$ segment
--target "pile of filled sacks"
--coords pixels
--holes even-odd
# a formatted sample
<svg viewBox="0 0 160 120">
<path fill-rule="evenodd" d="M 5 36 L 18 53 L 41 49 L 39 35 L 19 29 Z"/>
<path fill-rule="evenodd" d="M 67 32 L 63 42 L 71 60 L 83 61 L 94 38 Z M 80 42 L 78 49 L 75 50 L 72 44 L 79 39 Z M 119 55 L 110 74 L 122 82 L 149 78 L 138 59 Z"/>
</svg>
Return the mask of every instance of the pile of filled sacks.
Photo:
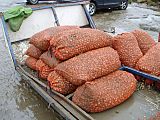
<svg viewBox="0 0 160 120">
<path fill-rule="evenodd" d="M 54 90 L 62 94 L 66 95 L 74 92 L 72 99 L 72 101 L 84 110 L 88 112 L 100 112 L 113 107 L 123 102 L 131 96 L 136 89 L 136 80 L 134 76 L 130 73 L 123 71 L 119 70 L 122 64 L 154 75 L 159 75 L 160 71 L 159 66 L 160 68 L 160 52 L 158 53 L 159 48 L 160 50 L 160 43 L 156 44 L 152 38 L 145 32 L 141 30 L 136 30 L 132 32 L 120 34 L 114 37 L 102 31 L 96 29 L 84 28 L 80 28 L 76 26 L 58 26 L 60 27 L 49 28 L 34 35 L 30 39 L 30 46 L 26 52 L 29 57 L 26 60 L 26 65 L 32 69 L 37 71 L 41 79 L 48 80 L 49 86 Z"/>
</svg>

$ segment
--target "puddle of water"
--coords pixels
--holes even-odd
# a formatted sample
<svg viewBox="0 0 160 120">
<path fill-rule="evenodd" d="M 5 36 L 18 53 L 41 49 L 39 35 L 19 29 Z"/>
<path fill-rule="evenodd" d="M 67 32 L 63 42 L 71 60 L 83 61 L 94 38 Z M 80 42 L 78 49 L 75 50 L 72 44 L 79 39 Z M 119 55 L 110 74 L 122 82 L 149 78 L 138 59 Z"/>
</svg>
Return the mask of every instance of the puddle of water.
<svg viewBox="0 0 160 120">
<path fill-rule="evenodd" d="M 160 12 L 149 9 L 147 9 L 139 7 L 133 7 L 132 5 L 128 5 L 130 6 L 126 9 L 128 10 L 116 10 L 111 12 L 110 10 L 109 12 L 105 11 L 106 12 L 101 11 L 94 15 L 93 18 L 96 24 L 99 29 L 107 29 L 110 27 L 115 27 L 116 31 L 116 34 L 121 33 L 125 31 L 131 31 L 135 29 L 142 29 L 140 25 L 143 24 L 147 25 L 148 28 L 144 29 L 155 39 L 156 42 L 158 39 L 158 30 L 160 33 L 160 16 L 158 16 L 160 13 Z M 152 29 L 149 28 L 153 27 L 152 28 Z M 130 19 L 131 18 L 133 19 Z"/>
</svg>

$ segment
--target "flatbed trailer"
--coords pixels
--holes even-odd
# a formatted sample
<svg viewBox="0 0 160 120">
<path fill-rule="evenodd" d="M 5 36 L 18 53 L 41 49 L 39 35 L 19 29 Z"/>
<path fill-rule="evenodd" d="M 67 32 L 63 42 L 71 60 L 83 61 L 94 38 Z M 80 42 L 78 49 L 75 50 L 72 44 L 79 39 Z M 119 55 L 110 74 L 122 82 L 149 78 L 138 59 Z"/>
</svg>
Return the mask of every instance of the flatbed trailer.
<svg viewBox="0 0 160 120">
<path fill-rule="evenodd" d="M 69 94 L 70 95 L 65 96 L 51 89 L 48 85 L 46 81 L 39 79 L 37 74 L 26 66 L 25 66 L 23 62 L 24 58 L 23 53 L 27 48 L 28 44 L 28 39 L 34 34 L 49 27 L 59 26 L 64 25 L 76 25 L 82 27 L 89 27 L 94 29 L 97 27 L 88 12 L 87 9 L 88 2 L 84 2 L 70 3 L 54 4 L 47 6 L 36 7 L 32 8 L 34 13 L 26 19 L 24 21 L 19 31 L 17 32 L 12 32 L 2 16 L 1 21 L 3 27 L 6 43 L 10 52 L 11 57 L 15 66 L 15 68 L 24 80 L 28 82 L 35 91 L 47 102 L 49 107 L 61 115 L 64 119 L 71 120 L 129 120 L 143 120 L 158 113 L 159 111 L 159 102 L 160 98 L 159 93 L 151 89 L 146 88 L 138 90 L 127 100 L 123 103 L 111 109 L 98 113 L 88 113 L 83 110 L 71 101 L 73 93 Z M 137 75 L 156 81 L 160 81 L 160 78 L 143 72 L 138 71 L 132 68 L 126 66 L 122 66 L 120 69 L 131 73 Z M 73 17 L 68 17 L 68 14 Z M 42 19 L 38 19 L 40 16 Z"/>
</svg>

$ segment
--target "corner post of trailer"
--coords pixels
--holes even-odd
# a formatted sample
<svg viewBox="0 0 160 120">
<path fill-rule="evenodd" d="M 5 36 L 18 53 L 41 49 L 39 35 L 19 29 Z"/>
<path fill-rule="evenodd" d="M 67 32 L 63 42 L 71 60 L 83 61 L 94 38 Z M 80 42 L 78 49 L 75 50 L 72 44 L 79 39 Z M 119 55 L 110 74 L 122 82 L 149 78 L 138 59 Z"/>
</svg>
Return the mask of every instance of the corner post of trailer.
<svg viewBox="0 0 160 120">
<path fill-rule="evenodd" d="M 55 23 L 58 25 L 56 26 L 60 26 L 59 20 L 55 10 L 53 6 L 51 7 L 52 9 L 52 11 L 55 18 Z"/>
<path fill-rule="evenodd" d="M 57 16 L 57 14 L 54 8 L 55 8 L 54 4 L 53 6 L 44 6 L 36 8 L 32 8 L 33 11 L 45 9 L 49 9 L 48 8 L 52 9 L 53 14 L 55 19 L 55 24 L 58 26 L 60 26 L 59 20 Z"/>
<path fill-rule="evenodd" d="M 82 6 L 85 12 L 87 18 L 91 27 L 91 28 L 96 29 L 96 26 L 94 22 L 87 9 L 85 4 L 82 5 Z"/>
</svg>

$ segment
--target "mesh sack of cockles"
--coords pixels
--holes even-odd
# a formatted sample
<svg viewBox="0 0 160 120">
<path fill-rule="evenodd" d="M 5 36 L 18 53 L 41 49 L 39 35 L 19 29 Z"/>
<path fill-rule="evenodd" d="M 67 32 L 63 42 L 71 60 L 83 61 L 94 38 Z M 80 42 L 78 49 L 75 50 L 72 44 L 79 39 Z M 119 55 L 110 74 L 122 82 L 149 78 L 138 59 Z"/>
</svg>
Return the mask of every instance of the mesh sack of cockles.
<svg viewBox="0 0 160 120">
<path fill-rule="evenodd" d="M 41 71 L 44 66 L 46 66 L 46 65 L 40 58 L 38 61 L 37 59 L 36 65 L 36 69 L 37 71 Z"/>
<path fill-rule="evenodd" d="M 72 101 L 77 105 L 87 112 L 101 112 L 108 109 L 118 105 L 120 104 L 129 98 L 133 93 L 136 89 L 136 80 L 132 74 L 127 72 L 118 70 L 108 75 L 94 80 L 95 81 L 87 82 L 83 85 L 77 88 L 72 98 Z"/>
<path fill-rule="evenodd" d="M 120 57 L 120 59 L 122 63 L 123 64 L 130 67 L 134 68 L 136 65 L 136 64 L 138 61 L 143 55 L 138 45 L 138 43 L 135 36 L 131 33 L 124 33 L 120 34 L 114 37 L 113 40 L 113 47 L 118 53 Z"/>
<path fill-rule="evenodd" d="M 158 43 L 150 49 L 148 51 L 137 63 L 136 66 L 137 69 L 144 72 L 154 75 L 159 76 L 160 74 L 160 43 Z"/>
<path fill-rule="evenodd" d="M 160 51 L 159 53 L 160 49 L 160 43 L 157 43 L 156 45 L 149 49 L 145 55 L 138 61 L 136 65 L 136 69 L 143 72 L 153 75 L 158 76 L 160 76 Z M 154 81 L 149 79 L 144 79 L 144 83 L 147 85 L 153 85 Z M 159 90 L 159 82 L 156 82 L 155 85 L 156 86 L 157 86 Z"/>
<path fill-rule="evenodd" d="M 80 54 L 91 50 L 108 46 L 111 46 L 112 42 L 112 36 L 102 31 L 94 29 L 86 28 L 80 28 L 78 29 L 72 30 L 65 32 L 60 36 L 62 37 L 57 37 L 56 40 L 55 40 L 54 36 L 52 41 L 51 39 L 51 48 L 56 58 L 60 59 L 61 60 L 65 60 L 73 57 Z"/>
<path fill-rule="evenodd" d="M 37 59 L 39 59 L 40 55 L 41 57 L 42 51 L 33 45 L 31 44 L 25 53 L 25 55 L 27 55 L 33 57 Z"/>
<path fill-rule="evenodd" d="M 39 78 L 46 80 L 47 80 L 48 76 L 54 69 L 49 67 L 48 65 L 44 66 L 43 66 L 41 70 L 40 72 L 39 70 Z"/>
<path fill-rule="evenodd" d="M 155 45 L 156 45 L 156 43 L 152 37 L 146 32 L 142 30 L 136 30 L 132 31 L 132 32 L 136 38 L 138 42 L 138 44 L 143 54 L 145 54 L 149 49 Z"/>
<path fill-rule="evenodd" d="M 86 81 L 90 81 L 94 80 L 94 79 L 108 74 L 120 68 L 121 66 L 121 62 L 120 62 L 118 53 L 113 48 L 109 47 L 103 47 L 105 48 L 101 48 L 84 53 L 70 59 L 59 64 L 55 67 L 55 71 L 73 84 L 76 85 L 81 85 L 85 83 Z"/>
<path fill-rule="evenodd" d="M 56 91 L 64 95 L 70 94 L 71 93 L 75 91 L 77 87 L 78 86 L 76 86 L 72 84 L 64 78 L 57 73 L 57 72 L 54 71 L 50 73 L 47 79 L 51 88 Z"/>
<path fill-rule="evenodd" d="M 57 27 L 52 27 L 39 32 L 34 35 L 30 38 L 30 42 L 28 43 L 32 44 L 41 50 L 44 51 L 48 50 L 48 49 L 50 45 L 50 41 L 55 34 L 59 32 L 61 32 L 67 30 L 73 29 L 76 28 L 76 29 L 79 27 L 75 26 L 59 26 Z"/>
<path fill-rule="evenodd" d="M 54 70 L 54 69 L 50 67 L 46 64 L 40 59 L 36 62 L 36 69 L 38 73 L 39 77 L 40 78 L 46 80 L 47 80 L 48 75 Z"/>
<path fill-rule="evenodd" d="M 34 70 L 36 70 L 36 65 L 37 59 L 36 59 L 32 57 L 27 57 L 26 61 L 25 59 L 25 64 L 30 68 Z"/>
</svg>

